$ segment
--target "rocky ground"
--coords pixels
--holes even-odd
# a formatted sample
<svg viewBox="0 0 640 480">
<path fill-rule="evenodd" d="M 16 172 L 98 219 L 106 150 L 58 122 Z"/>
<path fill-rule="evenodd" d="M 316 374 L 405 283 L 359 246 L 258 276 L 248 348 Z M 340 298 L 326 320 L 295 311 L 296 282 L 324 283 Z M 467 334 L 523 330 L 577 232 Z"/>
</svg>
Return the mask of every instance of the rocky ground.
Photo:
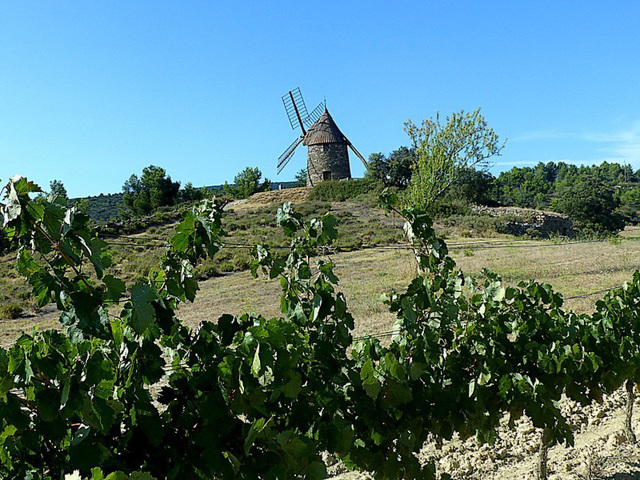
<svg viewBox="0 0 640 480">
<path fill-rule="evenodd" d="M 605 397 L 603 403 L 584 407 L 567 400 L 560 405 L 576 432 L 574 447 L 554 446 L 549 453 L 549 471 L 551 480 L 594 480 L 598 479 L 617 480 L 640 479 L 640 444 L 630 445 L 622 433 L 623 426 L 625 393 L 621 390 L 610 396 Z M 534 427 L 528 419 L 523 418 L 518 421 L 515 431 L 508 429 L 506 425 L 500 429 L 500 439 L 493 445 L 479 445 L 474 438 L 465 441 L 453 440 L 438 447 L 433 443 L 425 445 L 419 456 L 426 461 L 435 460 L 439 472 L 448 472 L 455 479 L 501 479 L 535 479 L 540 431 Z M 329 467 L 336 480 L 356 480 L 372 478 L 366 474 L 347 472 L 338 462 Z M 636 399 L 634 425 L 634 431 L 640 435 L 640 403 Z"/>
</svg>

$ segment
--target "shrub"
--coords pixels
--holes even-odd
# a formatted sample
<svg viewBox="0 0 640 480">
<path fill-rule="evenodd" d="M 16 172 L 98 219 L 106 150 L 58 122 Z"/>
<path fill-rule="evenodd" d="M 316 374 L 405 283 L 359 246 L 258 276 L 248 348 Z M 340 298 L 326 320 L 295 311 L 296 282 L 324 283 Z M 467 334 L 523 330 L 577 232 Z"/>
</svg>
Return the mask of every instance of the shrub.
<svg viewBox="0 0 640 480">
<path fill-rule="evenodd" d="M 365 179 L 359 179 L 336 181 L 326 181 L 315 186 L 309 196 L 309 200 L 342 201 L 354 198 L 367 193 L 381 191 L 383 187 L 381 183 L 373 179 L 363 178 Z"/>
<path fill-rule="evenodd" d="M 557 209 L 561 212 L 567 214 L 574 222 L 574 226 L 583 233 L 598 233 L 615 232 L 624 229 L 624 218 L 615 211 L 619 205 L 613 194 L 613 189 L 594 177 L 587 176 L 564 191 L 557 202 Z"/>
<path fill-rule="evenodd" d="M 24 311 L 22 307 L 16 303 L 10 303 L 5 305 L 0 306 L 0 318 L 5 319 L 15 319 L 21 316 Z"/>
</svg>

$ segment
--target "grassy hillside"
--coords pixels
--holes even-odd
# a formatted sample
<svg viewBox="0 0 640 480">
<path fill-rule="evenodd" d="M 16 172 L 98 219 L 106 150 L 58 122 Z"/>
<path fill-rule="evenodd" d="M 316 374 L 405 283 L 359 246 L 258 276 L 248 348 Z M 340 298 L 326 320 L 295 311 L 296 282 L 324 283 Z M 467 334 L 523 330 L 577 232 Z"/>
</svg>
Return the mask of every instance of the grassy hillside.
<svg viewBox="0 0 640 480">
<path fill-rule="evenodd" d="M 308 218 L 330 212 L 338 218 L 340 235 L 335 251 L 329 253 L 343 275 L 342 286 L 358 321 L 357 332 L 375 332 L 390 328 L 392 319 L 378 300 L 379 296 L 390 289 L 402 287 L 412 275 L 413 261 L 409 250 L 399 245 L 403 240 L 402 222 L 399 218 L 386 215 L 366 197 L 336 202 L 307 200 L 310 189 L 302 188 L 261 193 L 247 200 L 236 201 L 229 205 L 224 223 L 227 232 L 226 245 L 213 260 L 200 265 L 196 272 L 200 279 L 211 279 L 203 284 L 203 291 L 196 304 L 184 308 L 184 314 L 191 323 L 203 318 L 215 318 L 222 313 L 237 313 L 253 310 L 266 314 L 277 314 L 277 304 L 272 304 L 277 284 L 251 280 L 247 271 L 250 260 L 250 245 L 265 243 L 276 246 L 285 244 L 284 238 L 275 223 L 275 213 L 283 201 L 295 201 L 297 209 Z M 633 237 L 640 236 L 638 230 L 629 230 L 620 239 L 586 243 L 524 240 L 494 233 L 487 216 L 480 222 L 464 221 L 444 222 L 439 226 L 460 266 L 471 273 L 477 273 L 485 266 L 501 274 L 508 283 L 515 283 L 530 278 L 551 283 L 567 296 L 585 296 L 569 300 L 569 305 L 581 311 L 588 311 L 599 296 L 590 293 L 618 285 L 628 278 L 633 270 L 640 269 L 640 242 Z M 138 233 L 104 237 L 110 245 L 114 261 L 111 272 L 131 282 L 156 265 L 174 228 L 174 222 L 149 227 Z M 0 258 L 0 313 L 2 344 L 14 337 L 18 331 L 30 328 L 33 323 L 45 321 L 44 325 L 56 325 L 55 315 L 41 317 L 30 297 L 30 288 L 13 268 L 15 253 Z"/>
<path fill-rule="evenodd" d="M 115 193 L 113 194 L 102 194 L 95 196 L 83 197 L 71 199 L 72 205 L 75 201 L 86 199 L 88 202 L 88 215 L 96 222 L 101 223 L 117 219 L 119 211 L 123 204 L 122 199 L 122 193 Z M 287 189 L 295 187 L 296 182 L 290 181 L 288 182 L 272 182 L 272 186 L 273 190 L 279 190 L 280 188 Z M 213 192 L 218 191 L 222 188 L 222 184 L 213 186 L 204 187 Z"/>
</svg>

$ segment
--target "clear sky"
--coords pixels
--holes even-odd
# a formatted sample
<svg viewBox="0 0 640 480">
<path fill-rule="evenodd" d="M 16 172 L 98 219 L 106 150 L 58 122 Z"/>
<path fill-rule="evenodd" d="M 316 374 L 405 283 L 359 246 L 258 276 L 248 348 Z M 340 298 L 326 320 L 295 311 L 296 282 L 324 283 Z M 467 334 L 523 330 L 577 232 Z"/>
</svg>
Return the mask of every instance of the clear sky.
<svg viewBox="0 0 640 480">
<path fill-rule="evenodd" d="M 229 182 L 246 166 L 257 166 L 271 180 L 290 180 L 306 163 L 306 150 L 301 148 L 281 175 L 276 176 L 276 158 L 298 135 L 289 126 L 280 97 L 290 89 L 300 86 L 309 110 L 324 99 L 338 126 L 365 157 L 374 152 L 387 153 L 409 142 L 402 123 L 480 107 L 490 126 L 508 143 L 491 172 L 552 160 L 577 163 L 626 162 L 640 169 L 640 1 L 376 1 L 164 1 L 0 1 L 0 178 L 4 181 L 18 172 L 46 186 L 54 179 L 62 180 L 71 197 L 119 192 L 126 178 L 151 164 L 165 168 L 172 179 L 198 186 Z M 351 155 L 353 176 L 363 175 L 362 163 Z"/>
</svg>

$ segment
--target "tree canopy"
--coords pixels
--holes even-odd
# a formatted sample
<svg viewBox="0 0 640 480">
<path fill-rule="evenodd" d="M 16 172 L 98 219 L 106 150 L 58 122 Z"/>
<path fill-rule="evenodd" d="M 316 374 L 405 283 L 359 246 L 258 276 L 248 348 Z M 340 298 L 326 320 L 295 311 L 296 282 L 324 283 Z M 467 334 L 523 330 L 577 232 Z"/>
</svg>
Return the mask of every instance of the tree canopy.
<svg viewBox="0 0 640 480">
<path fill-rule="evenodd" d="M 564 191 L 557 202 L 557 209 L 571 218 L 579 229 L 585 232 L 603 233 L 608 232 L 615 232 L 623 229 L 625 223 L 623 217 L 615 212 L 620 202 L 614 197 L 613 189 L 594 176 L 586 176 Z"/>
<path fill-rule="evenodd" d="M 416 160 L 404 200 L 409 204 L 432 212 L 436 202 L 459 178 L 464 169 L 470 168 L 487 169 L 489 157 L 498 155 L 504 146 L 504 142 L 500 143 L 498 136 L 477 109 L 469 114 L 463 111 L 454 113 L 443 122 L 438 112 L 434 119 L 424 120 L 419 126 L 407 120 L 405 130 L 409 136 L 416 156 Z"/>
<path fill-rule="evenodd" d="M 141 178 L 134 174 L 123 184 L 123 203 L 127 207 L 136 215 L 148 214 L 162 206 L 173 205 L 177 202 L 180 188 L 180 182 L 173 182 L 164 169 L 156 166 L 151 165 L 144 168 Z"/>
<path fill-rule="evenodd" d="M 233 178 L 235 186 L 224 185 L 223 190 L 226 193 L 238 198 L 247 198 L 255 193 L 263 191 L 267 191 L 271 190 L 271 181 L 265 178 L 261 183 L 262 173 L 258 167 L 247 167 Z"/>
<path fill-rule="evenodd" d="M 399 188 L 406 188 L 412 175 L 413 168 L 416 163 L 416 154 L 415 149 L 402 146 L 391 152 L 388 157 L 381 153 L 374 153 L 370 155 L 365 176 L 371 178 L 381 181 L 386 186 L 391 186 Z"/>
</svg>

